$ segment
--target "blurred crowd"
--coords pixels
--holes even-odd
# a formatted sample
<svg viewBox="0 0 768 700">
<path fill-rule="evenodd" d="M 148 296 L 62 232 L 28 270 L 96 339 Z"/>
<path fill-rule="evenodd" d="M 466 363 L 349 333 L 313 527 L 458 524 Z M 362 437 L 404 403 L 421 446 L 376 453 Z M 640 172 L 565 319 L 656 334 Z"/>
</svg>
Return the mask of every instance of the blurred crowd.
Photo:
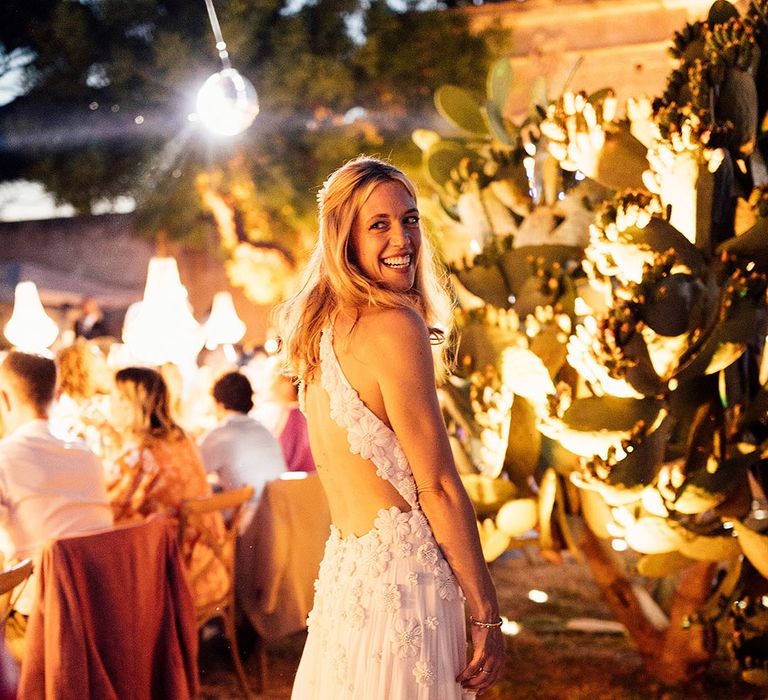
<svg viewBox="0 0 768 700">
<path fill-rule="evenodd" d="M 110 338 L 88 337 L 99 324 L 98 317 L 81 320 L 71 343 L 49 358 L 13 350 L 0 354 L 0 549 L 5 567 L 30 556 L 37 564 L 45 542 L 63 535 L 95 530 L 161 513 L 176 517 L 182 501 L 246 485 L 254 486 L 254 497 L 245 512 L 241 530 L 246 527 L 266 483 L 288 472 L 314 472 L 305 419 L 299 410 L 296 390 L 290 379 L 277 374 L 274 359 L 260 349 L 247 354 L 207 351 L 194 371 L 168 363 L 159 367 L 117 366 L 120 355 Z M 183 542 L 182 553 L 198 606 L 216 598 L 227 583 L 226 572 L 211 570 L 203 577 L 193 576 L 198 563 L 211 559 L 202 540 Z M 25 627 L 35 586 L 29 584 L 8 618 L 5 638 L 17 657 L 22 656 Z M 224 527 L 219 512 L 210 514 L 212 530 Z"/>
<path fill-rule="evenodd" d="M 275 359 L 260 349 L 228 359 L 219 351 L 203 351 L 200 364 L 191 374 L 170 362 L 154 368 L 115 367 L 117 354 L 110 351 L 111 344 L 103 338 L 91 340 L 79 337 L 70 345 L 59 350 L 55 357 L 58 374 L 57 392 L 50 409 L 50 423 L 53 434 L 63 439 L 80 438 L 101 458 L 108 475 L 135 444 L 147 442 L 148 436 L 138 417 L 152 411 L 154 404 L 167 405 L 167 419 L 179 428 L 185 439 L 210 456 L 212 438 L 250 456 L 250 464 L 238 466 L 243 475 L 258 481 L 260 472 L 315 471 L 308 444 L 305 420 L 299 409 L 296 388 L 290 379 L 277 372 Z M 209 481 L 215 486 L 221 477 L 212 455 L 205 465 Z"/>
</svg>

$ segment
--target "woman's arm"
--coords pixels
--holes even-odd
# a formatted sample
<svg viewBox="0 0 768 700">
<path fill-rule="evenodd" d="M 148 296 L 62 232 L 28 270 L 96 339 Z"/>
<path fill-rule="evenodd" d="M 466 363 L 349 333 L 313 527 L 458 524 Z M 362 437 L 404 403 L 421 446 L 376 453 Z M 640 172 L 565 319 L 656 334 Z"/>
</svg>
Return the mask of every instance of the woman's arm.
<svg viewBox="0 0 768 700">
<path fill-rule="evenodd" d="M 465 594 L 470 614 L 477 621 L 495 621 L 499 619 L 499 610 L 494 587 L 482 554 L 474 511 L 456 470 L 435 388 L 434 371 L 428 331 L 424 322 L 414 310 L 388 310 L 364 316 L 354 332 L 353 344 L 358 346 L 371 368 L 381 391 L 388 419 L 400 441 L 415 478 L 421 506 L 432 527 L 435 537 Z M 505 653 L 503 639 L 499 628 L 483 628 L 471 625 L 474 650 L 473 659 L 458 679 L 466 687 L 482 691 L 497 680 L 503 670 Z"/>
</svg>

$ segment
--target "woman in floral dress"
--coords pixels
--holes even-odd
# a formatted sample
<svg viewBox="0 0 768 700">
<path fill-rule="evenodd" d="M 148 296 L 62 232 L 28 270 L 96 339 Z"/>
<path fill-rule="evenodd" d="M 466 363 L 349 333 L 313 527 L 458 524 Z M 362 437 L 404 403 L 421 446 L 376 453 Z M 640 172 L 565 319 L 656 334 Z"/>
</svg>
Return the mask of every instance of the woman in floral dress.
<svg viewBox="0 0 768 700">
<path fill-rule="evenodd" d="M 182 500 L 210 495 L 211 491 L 201 459 L 193 442 L 170 416 L 167 386 L 159 372 L 145 367 L 128 367 L 116 372 L 111 405 L 113 427 L 123 435 L 123 449 L 111 465 L 107 476 L 108 492 L 116 523 L 163 512 L 176 518 Z M 192 531 L 185 544 L 183 553 L 196 604 L 201 605 L 218 598 L 227 588 L 228 580 L 226 571 L 216 561 L 209 567 L 213 553 Z M 209 516 L 211 527 L 223 530 L 223 522 L 218 512 Z"/>
<path fill-rule="evenodd" d="M 505 652 L 496 594 L 481 552 L 474 512 L 457 475 L 435 390 L 435 380 L 445 373 L 443 341 L 450 328 L 451 307 L 426 242 L 422 240 L 415 191 L 409 180 L 396 168 L 379 160 L 360 157 L 334 172 L 319 194 L 320 236 L 301 291 L 278 310 L 278 317 L 287 371 L 301 378 L 300 391 L 308 422 L 313 455 L 329 502 L 333 524 L 319 574 L 307 641 L 294 685 L 293 699 L 456 700 L 489 688 L 503 673 Z M 473 653 L 467 664 L 464 610 L 465 595 L 471 622 Z"/>
</svg>

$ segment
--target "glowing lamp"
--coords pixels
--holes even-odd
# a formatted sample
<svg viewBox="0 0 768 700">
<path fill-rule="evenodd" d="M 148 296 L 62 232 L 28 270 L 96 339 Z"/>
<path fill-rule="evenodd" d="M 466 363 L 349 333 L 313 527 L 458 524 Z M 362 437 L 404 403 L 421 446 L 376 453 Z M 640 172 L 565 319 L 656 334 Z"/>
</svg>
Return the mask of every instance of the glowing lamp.
<svg viewBox="0 0 768 700">
<path fill-rule="evenodd" d="M 210 315 L 205 325 L 206 337 L 206 345 L 207 349 L 213 349 L 219 345 L 232 345 L 241 340 L 245 333 L 246 327 L 242 320 L 237 315 L 231 294 L 227 290 L 215 294 Z"/>
<path fill-rule="evenodd" d="M 235 69 L 230 67 L 210 76 L 199 90 L 197 97 L 196 107 L 199 118 L 211 131 L 224 136 L 235 136 L 250 126 L 259 112 L 258 98 L 254 86 Z"/>
<path fill-rule="evenodd" d="M 205 333 L 192 314 L 187 297 L 187 289 L 181 284 L 176 260 L 171 257 L 153 257 L 149 262 L 146 285 L 142 302 L 127 315 L 123 330 L 123 341 L 127 345 L 136 361 L 156 365 L 171 362 L 181 364 L 197 355 L 204 343 Z"/>
<path fill-rule="evenodd" d="M 48 347 L 53 344 L 60 331 L 55 321 L 48 316 L 43 307 L 35 283 L 30 281 L 26 281 L 18 284 L 15 289 L 15 301 L 11 318 L 5 326 L 4 333 L 9 342 L 22 352 L 39 353 L 45 353 Z"/>
</svg>

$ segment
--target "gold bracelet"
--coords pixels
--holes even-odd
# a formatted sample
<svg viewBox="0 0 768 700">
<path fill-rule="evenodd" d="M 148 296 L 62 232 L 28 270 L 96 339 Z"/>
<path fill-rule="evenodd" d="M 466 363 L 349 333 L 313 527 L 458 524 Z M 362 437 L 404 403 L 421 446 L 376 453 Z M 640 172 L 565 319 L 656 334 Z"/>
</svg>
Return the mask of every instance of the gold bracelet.
<svg viewBox="0 0 768 700">
<path fill-rule="evenodd" d="M 498 628 L 502 626 L 503 621 L 500 617 L 497 622 L 488 622 L 476 620 L 473 616 L 470 615 L 470 623 L 479 627 L 486 628 Z"/>
</svg>

